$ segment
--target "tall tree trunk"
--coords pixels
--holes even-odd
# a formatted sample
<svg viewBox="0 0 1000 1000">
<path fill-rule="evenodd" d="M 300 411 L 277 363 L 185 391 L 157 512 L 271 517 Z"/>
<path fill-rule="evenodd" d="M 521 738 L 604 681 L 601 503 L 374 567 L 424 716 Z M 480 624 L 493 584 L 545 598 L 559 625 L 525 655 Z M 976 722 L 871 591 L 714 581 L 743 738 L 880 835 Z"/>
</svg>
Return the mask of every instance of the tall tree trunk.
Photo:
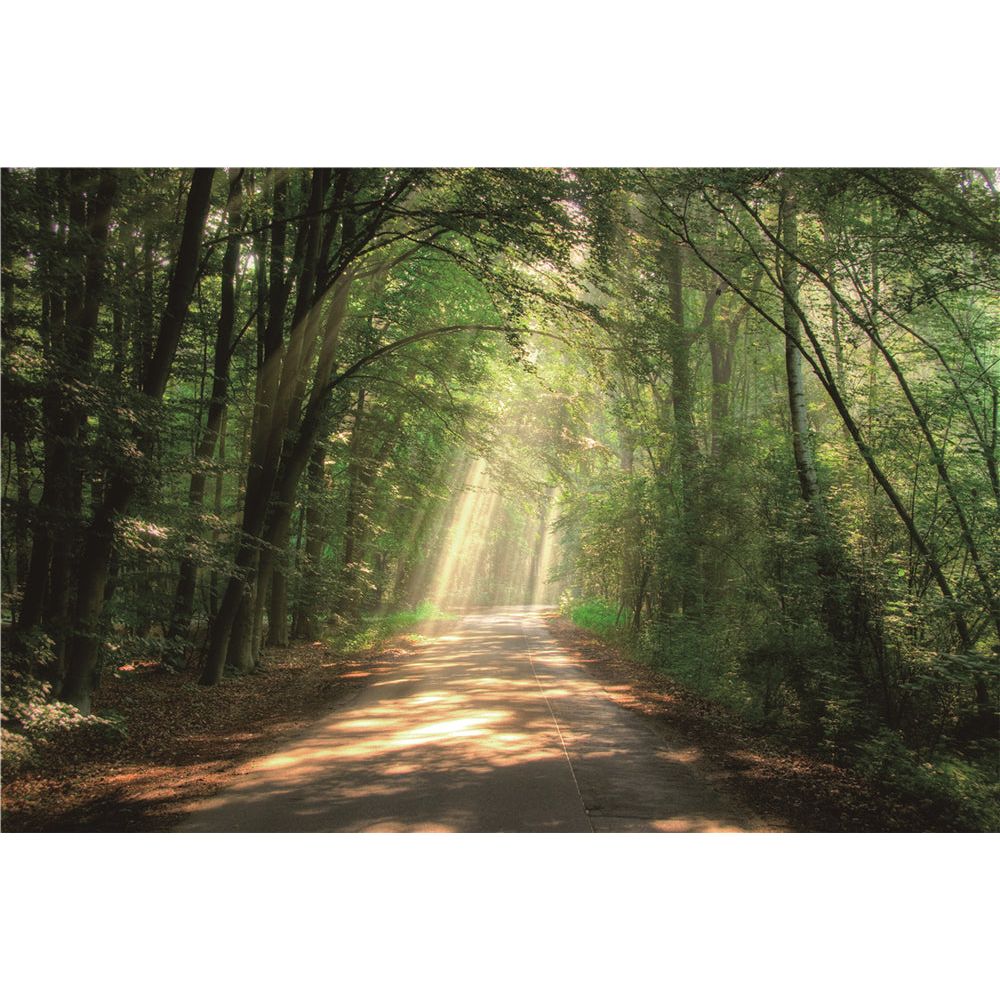
<svg viewBox="0 0 1000 1000">
<path fill-rule="evenodd" d="M 191 476 L 188 497 L 189 518 L 197 519 L 202 512 L 207 478 L 207 465 L 211 462 L 219 437 L 219 432 L 225 417 L 229 387 L 229 374 L 236 309 L 235 296 L 235 281 L 239 263 L 241 218 L 241 171 L 234 171 L 230 178 L 228 206 L 228 236 L 221 277 L 221 306 L 215 341 L 212 392 L 205 426 L 194 456 L 196 467 Z M 182 560 L 176 589 L 169 633 L 169 638 L 176 639 L 187 636 L 193 612 L 197 575 L 197 565 L 193 556 L 189 555 Z M 200 533 L 192 532 L 186 540 L 189 550 L 197 544 Z"/>
<path fill-rule="evenodd" d="M 68 172 L 38 171 L 36 178 L 39 206 L 39 244 L 42 250 L 39 263 L 42 286 L 42 319 L 40 332 L 44 351 L 51 367 L 43 389 L 42 406 L 43 452 L 43 483 L 41 496 L 34 512 L 31 551 L 27 578 L 18 616 L 18 641 L 24 639 L 43 622 L 55 536 L 60 512 L 64 507 L 62 494 L 67 458 L 64 442 L 69 429 L 64 394 L 58 390 L 66 360 L 61 360 L 64 348 L 65 286 L 62 280 L 68 254 L 65 243 L 66 227 L 62 217 L 62 204 Z M 56 232 L 50 232 L 54 219 Z"/>
<path fill-rule="evenodd" d="M 665 249 L 665 258 L 670 320 L 666 338 L 667 350 L 671 363 L 671 396 L 673 412 L 673 427 L 678 459 L 678 494 L 680 513 L 680 524 L 675 546 L 678 597 L 681 609 L 685 614 L 695 612 L 697 605 L 697 533 L 695 523 L 694 498 L 696 487 L 698 456 L 694 425 L 694 397 L 690 366 L 691 337 L 685 326 L 681 247 L 671 239 Z"/>
<path fill-rule="evenodd" d="M 783 250 L 780 256 L 780 278 L 782 290 L 786 372 L 793 453 L 802 498 L 809 512 L 812 533 L 816 543 L 816 560 L 822 595 L 823 620 L 828 633 L 846 656 L 855 675 L 864 683 L 865 677 L 861 655 L 862 645 L 867 638 L 879 663 L 885 656 L 879 636 L 869 627 L 870 617 L 867 598 L 855 586 L 844 579 L 844 559 L 833 533 L 818 480 L 809 424 L 802 368 L 802 311 L 799 300 L 797 256 L 798 248 L 796 199 L 787 182 L 783 185 L 779 211 Z M 883 710 L 886 719 L 893 717 L 895 709 L 886 691 Z M 809 702 L 813 695 L 800 689 L 800 697 Z M 811 711 L 817 715 L 822 709 L 814 704 Z M 854 615 L 849 614 L 848 607 L 854 607 Z"/>
<path fill-rule="evenodd" d="M 69 171 L 69 224 L 66 253 L 81 263 L 81 270 L 68 272 L 65 287 L 65 311 L 51 309 L 53 319 L 59 312 L 60 325 L 49 332 L 55 367 L 43 403 L 46 432 L 46 462 L 36 539 L 29 568 L 28 586 L 19 627 L 26 632 L 45 621 L 53 641 L 53 659 L 41 668 L 40 675 L 58 688 L 64 674 L 70 628 L 73 572 L 78 553 L 83 491 L 83 470 L 80 452 L 88 415 L 83 400 L 91 381 L 99 308 L 103 294 L 105 261 L 112 206 L 117 188 L 117 176 L 112 170 L 103 170 L 98 177 L 88 170 Z M 66 385 L 76 387 L 67 393 Z"/>
<path fill-rule="evenodd" d="M 62 698 L 89 713 L 92 693 L 97 681 L 98 654 L 100 647 L 100 621 L 113 550 L 115 522 L 128 508 L 137 486 L 137 469 L 116 469 L 110 476 L 104 499 L 91 520 L 79 569 L 73 634 L 70 646 L 68 668 Z M 200 168 L 194 171 L 188 195 L 181 239 L 157 340 L 147 371 L 143 392 L 150 400 L 161 401 L 169 377 L 194 287 L 201 241 L 209 206 L 214 169 Z M 149 432 L 136 427 L 137 438 L 146 454 L 154 443 Z"/>
<path fill-rule="evenodd" d="M 87 171 L 72 170 L 70 174 L 69 214 L 71 235 L 69 249 L 83 261 L 83 272 L 72 274 L 67 286 L 65 330 L 63 341 L 65 369 L 63 378 L 80 386 L 90 386 L 98 311 L 103 283 L 104 260 L 115 180 L 113 174 L 106 172 L 105 206 L 98 221 L 96 206 L 90 208 L 93 231 L 89 233 L 87 199 L 92 179 Z M 76 399 L 77 393 L 65 393 L 64 384 L 59 387 L 60 396 L 68 401 L 62 404 L 60 459 L 54 471 L 57 476 L 60 516 L 54 532 L 52 559 L 44 617 L 54 640 L 52 661 L 46 668 L 47 678 L 57 686 L 64 675 L 72 592 L 72 568 L 77 556 L 83 504 L 83 467 L 81 456 L 88 413 Z M 78 242 L 74 247 L 73 232 Z"/>
<path fill-rule="evenodd" d="M 801 358 L 802 331 L 799 316 L 797 267 L 793 255 L 797 246 L 797 221 L 794 195 L 785 187 L 781 208 L 783 241 L 791 253 L 783 255 L 781 271 L 783 316 L 785 329 L 785 364 L 791 426 L 793 454 L 802 497 L 812 513 L 816 527 L 825 533 L 825 512 L 819 488 L 811 444 Z"/>
<path fill-rule="evenodd" d="M 218 455 L 218 467 L 215 476 L 213 509 L 214 517 L 214 524 L 211 536 L 211 542 L 214 550 L 218 547 L 221 535 L 220 525 L 222 521 L 227 439 L 228 409 L 223 415 L 219 436 Z M 218 573 L 213 565 L 210 578 L 207 604 L 210 617 L 216 613 L 218 601 Z"/>
<path fill-rule="evenodd" d="M 366 393 L 364 386 L 358 391 L 356 404 L 354 408 L 351 435 L 349 444 L 347 473 L 348 485 L 343 535 L 342 566 L 342 585 L 338 611 L 342 614 L 348 613 L 354 604 L 357 573 L 355 563 L 356 536 L 360 502 L 363 435 L 362 431 Z"/>
<path fill-rule="evenodd" d="M 234 672 L 241 674 L 253 671 L 258 665 L 259 642 L 258 638 L 261 626 L 266 588 L 261 587 L 257 573 L 259 552 L 246 569 L 246 579 L 243 584 L 230 633 L 230 639 L 226 653 L 226 662 Z"/>
<path fill-rule="evenodd" d="M 292 633 L 294 638 L 313 641 L 318 635 L 318 601 L 322 556 L 326 539 L 326 520 L 323 500 L 326 477 L 325 469 L 326 449 L 323 445 L 317 445 L 310 459 L 308 474 L 309 487 L 305 513 L 306 541 L 300 567 L 301 582 L 295 608 Z"/>
<path fill-rule="evenodd" d="M 3 373 L 4 431 L 13 442 L 16 501 L 13 520 L 13 569 L 10 589 L 14 595 L 12 612 L 15 623 L 19 615 L 18 607 L 27 580 L 30 564 L 30 476 L 28 455 L 31 426 L 26 414 L 31 412 L 24 405 L 22 382 L 5 369 Z M 14 265 L 10 257 L 12 249 L 6 240 L 3 246 L 2 288 L 3 292 L 2 341 L 12 345 L 16 330 Z M 3 217 L 8 217 L 11 210 L 10 168 L 2 168 L 3 183 L 0 189 Z M 42 326 L 47 320 L 47 297 L 43 289 L 42 298 Z M 47 214 L 44 207 L 40 206 L 40 214 L 43 220 Z M 40 221 L 39 230 L 44 233 L 45 221 Z"/>
<path fill-rule="evenodd" d="M 857 452 L 880 486 L 904 527 L 913 545 L 950 609 L 961 649 L 967 651 L 972 648 L 973 639 L 962 607 L 938 559 L 885 471 L 878 462 L 870 445 L 846 401 L 825 355 L 823 346 L 804 313 L 798 305 L 797 298 L 784 300 L 791 304 L 812 351 L 812 358 L 818 378 L 838 413 Z M 784 246 L 780 233 L 773 232 L 752 205 L 737 195 L 737 201 L 771 242 L 780 249 Z M 831 285 L 827 286 L 842 308 L 861 329 L 865 324 L 854 314 L 846 300 Z M 725 277 L 704 254 L 696 250 L 699 260 L 721 277 Z M 767 313 L 740 291 L 741 295 L 769 322 L 773 322 Z M 822 282 L 825 278 L 818 270 L 811 269 L 814 276 Z M 787 338 L 788 332 L 784 325 L 776 324 Z M 788 257 L 795 257 L 795 264 L 799 258 L 793 253 Z"/>
<path fill-rule="evenodd" d="M 281 518 L 285 525 L 276 535 L 275 544 L 280 550 L 280 564 L 272 566 L 270 584 L 267 639 L 266 646 L 284 648 L 289 644 L 288 597 L 288 579 L 285 569 L 284 558 L 288 555 L 287 551 L 290 537 L 290 517 L 286 515 Z"/>
<path fill-rule="evenodd" d="M 221 678 L 246 579 L 257 579 L 257 561 L 259 540 L 269 541 L 263 530 L 267 524 L 270 532 L 275 533 L 280 525 L 280 517 L 273 517 L 268 521 L 272 498 L 277 497 L 277 510 L 291 510 L 291 503 L 311 452 L 327 420 L 330 401 L 329 378 L 336 352 L 336 345 L 345 315 L 350 279 L 337 282 L 333 291 L 333 297 L 324 325 L 324 339 L 310 397 L 305 407 L 292 445 L 275 468 L 248 481 L 243 527 L 243 538 L 235 559 L 236 572 L 227 585 L 218 613 L 211 626 L 207 656 L 199 682 L 208 685 L 217 683 Z M 265 548 L 259 552 L 265 575 L 269 575 L 270 552 Z M 259 594 L 265 589 L 258 587 Z"/>
</svg>

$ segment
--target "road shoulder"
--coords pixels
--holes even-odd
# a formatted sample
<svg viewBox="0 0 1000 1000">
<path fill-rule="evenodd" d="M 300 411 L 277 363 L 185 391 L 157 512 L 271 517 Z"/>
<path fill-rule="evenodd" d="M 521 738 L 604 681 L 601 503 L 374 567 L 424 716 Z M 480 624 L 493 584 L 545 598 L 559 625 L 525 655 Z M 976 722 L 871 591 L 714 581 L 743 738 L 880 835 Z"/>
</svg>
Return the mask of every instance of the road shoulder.
<svg viewBox="0 0 1000 1000">
<path fill-rule="evenodd" d="M 806 751 L 759 732 L 724 709 L 690 693 L 666 675 L 633 660 L 599 638 L 553 612 L 544 618 L 549 631 L 572 653 L 582 670 L 600 684 L 610 699 L 641 716 L 647 724 L 656 728 L 666 743 L 685 742 L 697 748 L 698 766 L 714 784 L 761 819 L 765 829 L 805 832 L 869 832 L 920 828 L 918 819 L 909 820 L 906 804 L 887 802 L 884 793 L 855 774 Z"/>
<path fill-rule="evenodd" d="M 105 678 L 94 704 L 97 714 L 113 712 L 124 718 L 127 736 L 117 745 L 67 746 L 18 776 L 2 781 L 2 832 L 163 832 L 173 830 L 196 804 L 216 794 L 248 771 L 253 762 L 300 735 L 335 707 L 348 704 L 372 679 L 391 670 L 420 645 L 418 638 L 394 638 L 379 650 L 349 655 L 334 653 L 322 643 L 301 644 L 267 654 L 262 672 L 227 679 L 213 689 L 198 686 L 193 673 L 169 673 L 156 669 L 121 678 Z"/>
</svg>

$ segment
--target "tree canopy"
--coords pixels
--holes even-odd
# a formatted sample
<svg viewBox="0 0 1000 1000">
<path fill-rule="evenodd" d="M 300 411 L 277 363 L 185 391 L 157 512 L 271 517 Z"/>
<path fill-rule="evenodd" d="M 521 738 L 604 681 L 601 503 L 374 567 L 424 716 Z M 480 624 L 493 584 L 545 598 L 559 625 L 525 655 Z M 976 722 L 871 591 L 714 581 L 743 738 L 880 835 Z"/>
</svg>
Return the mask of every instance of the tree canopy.
<svg viewBox="0 0 1000 1000">
<path fill-rule="evenodd" d="M 445 606 L 551 603 L 762 728 L 811 742 L 831 758 L 911 786 L 969 829 L 995 825 L 1000 575 L 1000 489 L 997 434 L 1000 393 L 1000 202 L 995 169 L 155 169 L 5 169 L 3 173 L 3 582 L 7 691 L 36 690 L 87 713 L 102 680 L 137 660 L 191 672 L 206 687 L 260 668 L 263 648 L 333 636 L 364 615 L 434 601 Z"/>
</svg>

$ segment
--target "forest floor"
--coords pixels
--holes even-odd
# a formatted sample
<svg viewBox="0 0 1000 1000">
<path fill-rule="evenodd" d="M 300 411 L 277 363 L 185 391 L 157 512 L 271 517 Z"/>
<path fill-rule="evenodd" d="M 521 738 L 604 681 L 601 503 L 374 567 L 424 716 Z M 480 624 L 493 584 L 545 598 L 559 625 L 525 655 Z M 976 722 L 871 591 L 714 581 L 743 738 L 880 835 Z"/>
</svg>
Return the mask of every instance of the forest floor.
<svg viewBox="0 0 1000 1000">
<path fill-rule="evenodd" d="M 191 804 L 214 795 L 244 772 L 251 762 L 289 740 L 411 652 L 422 640 L 415 635 L 394 638 L 374 650 L 350 654 L 336 653 L 321 642 L 268 652 L 260 673 L 227 679 L 212 689 L 197 685 L 195 670 L 171 673 L 153 666 L 105 677 L 95 697 L 94 712 L 124 718 L 126 736 L 119 742 L 68 742 L 43 755 L 38 765 L 2 783 L 2 832 L 151 832 L 172 830 L 186 815 Z"/>
<path fill-rule="evenodd" d="M 216 794 L 248 770 L 251 763 L 296 736 L 380 675 L 396 670 L 424 641 L 419 635 L 391 638 L 372 651 L 344 655 L 318 642 L 270 652 L 260 673 L 228 679 L 211 690 L 198 686 L 193 672 L 170 673 L 153 666 L 106 678 L 95 698 L 95 711 L 124 718 L 126 735 L 119 743 L 68 744 L 42 758 L 38 766 L 2 783 L 3 832 L 118 831 L 153 832 L 174 829 L 195 803 Z M 615 702 L 641 714 L 667 736 L 678 733 L 698 747 L 727 792 L 776 825 L 797 831 L 861 831 L 929 829 L 915 807 L 886 797 L 885 791 L 801 748 L 794 748 L 761 734 L 725 710 L 694 695 L 650 667 L 632 661 L 605 642 L 553 613 L 546 618 L 550 631 Z"/>
</svg>

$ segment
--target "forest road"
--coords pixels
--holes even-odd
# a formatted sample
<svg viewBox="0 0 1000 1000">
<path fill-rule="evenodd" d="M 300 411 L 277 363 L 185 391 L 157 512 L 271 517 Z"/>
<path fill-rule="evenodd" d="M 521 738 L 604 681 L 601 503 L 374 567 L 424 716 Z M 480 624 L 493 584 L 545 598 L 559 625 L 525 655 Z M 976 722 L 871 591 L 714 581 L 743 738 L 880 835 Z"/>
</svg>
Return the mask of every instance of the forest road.
<svg viewBox="0 0 1000 1000">
<path fill-rule="evenodd" d="M 184 832 L 407 831 L 505 832 L 744 831 L 763 826 L 727 798 L 696 765 L 697 752 L 689 746 L 668 744 L 641 716 L 615 704 L 549 633 L 537 608 L 522 607 L 471 613 L 446 629 L 284 749 L 258 761 L 224 793 L 201 804 L 179 830 Z"/>
</svg>

